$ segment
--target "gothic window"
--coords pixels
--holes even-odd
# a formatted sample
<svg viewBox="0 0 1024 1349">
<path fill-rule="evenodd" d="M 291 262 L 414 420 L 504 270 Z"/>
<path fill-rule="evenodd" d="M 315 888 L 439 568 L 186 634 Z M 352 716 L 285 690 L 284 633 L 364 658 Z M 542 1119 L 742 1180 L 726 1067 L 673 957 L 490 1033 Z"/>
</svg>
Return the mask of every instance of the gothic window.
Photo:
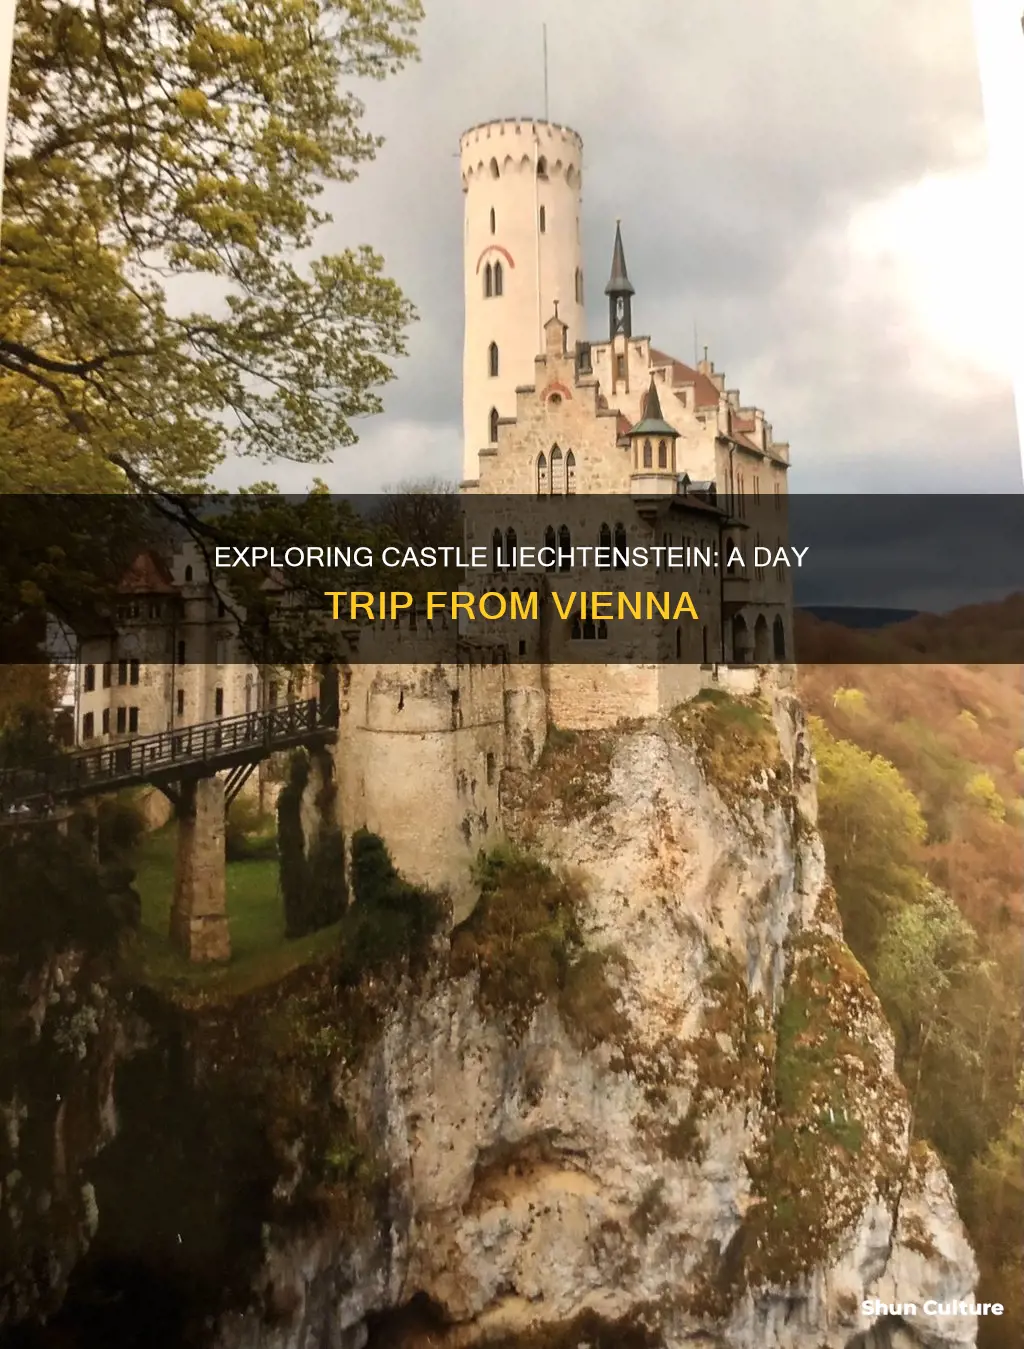
<svg viewBox="0 0 1024 1349">
<path fill-rule="evenodd" d="M 552 526 L 548 526 L 545 531 L 544 542 L 545 548 L 551 550 L 550 554 L 548 555 L 550 559 L 546 567 L 547 572 L 553 572 L 556 568 L 557 559 L 556 555 L 557 551 L 557 539 L 555 531 Z"/>
<path fill-rule="evenodd" d="M 667 442 L 660 439 L 658 447 L 658 465 L 659 469 L 665 469 L 668 467 L 667 448 Z"/>
<path fill-rule="evenodd" d="M 551 491 L 553 495 L 563 495 L 565 491 L 565 466 L 563 456 L 559 447 L 555 445 L 551 452 Z"/>
<path fill-rule="evenodd" d="M 498 572 L 500 568 L 501 558 L 502 536 L 500 529 L 495 528 L 492 535 L 492 572 Z"/>
<path fill-rule="evenodd" d="M 558 538 L 559 560 L 559 570 L 563 572 L 571 571 L 571 536 L 568 526 L 564 525 L 559 528 Z"/>
<path fill-rule="evenodd" d="M 599 548 L 609 550 L 609 558 L 612 545 L 612 536 L 611 531 L 607 523 L 603 523 L 600 527 L 598 544 Z M 610 567 L 610 561 L 599 569 L 607 571 Z"/>
<path fill-rule="evenodd" d="M 620 522 L 616 524 L 614 532 L 614 547 L 618 554 L 615 560 L 615 570 L 626 570 L 626 564 L 627 534 L 624 525 Z"/>
<path fill-rule="evenodd" d="M 505 555 L 509 565 L 512 566 L 517 546 L 517 535 L 515 530 L 511 527 L 507 529 L 505 539 Z"/>
<path fill-rule="evenodd" d="M 537 465 L 537 495 L 546 495 L 549 489 L 548 470 L 547 460 L 545 455 L 542 451 L 538 456 Z"/>
<path fill-rule="evenodd" d="M 594 640 L 596 637 L 596 624 L 592 618 L 588 618 L 583 625 L 583 640 Z"/>
<path fill-rule="evenodd" d="M 496 158 L 492 158 L 490 162 L 490 170 L 492 178 L 498 179 L 500 175 L 499 167 Z"/>
<path fill-rule="evenodd" d="M 499 372 L 499 352 L 497 344 L 492 342 L 489 347 L 488 355 L 489 373 L 491 377 L 497 377 Z"/>
<path fill-rule="evenodd" d="M 541 233 L 546 233 L 546 209 L 544 205 L 541 205 L 539 209 L 539 228 Z"/>
<path fill-rule="evenodd" d="M 492 408 L 489 415 L 489 444 L 496 444 L 498 439 L 498 429 L 499 415 L 496 408 Z"/>
<path fill-rule="evenodd" d="M 643 447 L 643 468 L 651 468 L 653 464 L 653 449 L 651 440 L 645 440 Z"/>
<path fill-rule="evenodd" d="M 496 231 L 496 213 L 493 207 L 490 210 L 490 233 L 493 235 Z"/>
<path fill-rule="evenodd" d="M 500 297 L 503 293 L 503 270 L 501 262 L 499 261 L 494 264 L 494 295 Z"/>
<path fill-rule="evenodd" d="M 548 175 L 546 158 L 544 156 L 540 156 L 537 162 L 537 176 L 542 179 L 546 179 Z"/>
<path fill-rule="evenodd" d="M 600 620 L 597 626 L 597 638 L 600 640 L 607 640 L 608 636 L 608 629 L 606 620 Z"/>
<path fill-rule="evenodd" d="M 571 629 L 570 639 L 575 641 L 582 639 L 582 628 L 578 617 L 574 617 Z"/>
<path fill-rule="evenodd" d="M 627 371 L 626 366 L 626 356 L 619 354 L 616 359 L 616 371 L 617 379 L 621 380 L 625 380 Z"/>
<path fill-rule="evenodd" d="M 484 294 L 486 298 L 490 298 L 494 294 L 493 283 L 493 271 L 491 263 L 489 262 L 485 265 L 484 276 Z"/>
<path fill-rule="evenodd" d="M 576 462 L 573 452 L 569 451 L 566 457 L 565 463 L 566 469 L 566 490 L 567 494 L 575 494 L 576 490 Z"/>
<path fill-rule="evenodd" d="M 184 577 L 186 582 L 191 582 L 193 579 L 193 569 L 191 565 L 187 565 L 185 569 Z"/>
</svg>

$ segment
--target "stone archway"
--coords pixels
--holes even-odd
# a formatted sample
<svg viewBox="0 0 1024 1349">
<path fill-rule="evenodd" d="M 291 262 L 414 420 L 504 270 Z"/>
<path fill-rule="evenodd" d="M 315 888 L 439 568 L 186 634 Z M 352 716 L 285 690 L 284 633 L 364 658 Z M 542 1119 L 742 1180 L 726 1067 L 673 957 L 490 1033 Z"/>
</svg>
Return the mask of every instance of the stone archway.
<svg viewBox="0 0 1024 1349">
<path fill-rule="evenodd" d="M 764 614 L 760 614 L 756 620 L 754 628 L 754 663 L 761 665 L 767 664 L 771 658 L 771 643 L 768 623 Z"/>
</svg>

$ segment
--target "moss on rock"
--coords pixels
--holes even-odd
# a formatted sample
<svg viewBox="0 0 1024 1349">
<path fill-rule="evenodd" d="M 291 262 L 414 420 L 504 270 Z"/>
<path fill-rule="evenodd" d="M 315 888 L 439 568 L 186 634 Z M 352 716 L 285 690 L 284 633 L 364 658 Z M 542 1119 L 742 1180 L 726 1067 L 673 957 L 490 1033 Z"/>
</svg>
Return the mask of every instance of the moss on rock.
<svg viewBox="0 0 1024 1349">
<path fill-rule="evenodd" d="M 701 768 L 707 780 L 731 807 L 741 806 L 750 799 L 752 792 L 760 791 L 774 798 L 792 792 L 791 772 L 782 755 L 777 732 L 767 705 L 760 697 L 733 695 L 717 689 L 702 689 L 695 698 L 675 708 L 670 715 L 670 721 L 684 740 L 693 745 Z"/>
<path fill-rule="evenodd" d="M 522 1034 L 539 1006 L 547 1001 L 557 1008 L 571 1038 L 582 1050 L 623 1035 L 627 1024 L 619 1008 L 619 996 L 609 977 L 613 965 L 620 959 L 614 951 L 590 951 L 584 946 L 579 912 L 583 897 L 579 881 L 555 873 L 537 858 L 517 848 L 503 846 L 480 858 L 476 874 L 481 896 L 471 916 L 453 931 L 450 971 L 458 977 L 477 971 L 481 1004 L 488 1013 L 500 1015 L 514 1033 Z"/>
</svg>

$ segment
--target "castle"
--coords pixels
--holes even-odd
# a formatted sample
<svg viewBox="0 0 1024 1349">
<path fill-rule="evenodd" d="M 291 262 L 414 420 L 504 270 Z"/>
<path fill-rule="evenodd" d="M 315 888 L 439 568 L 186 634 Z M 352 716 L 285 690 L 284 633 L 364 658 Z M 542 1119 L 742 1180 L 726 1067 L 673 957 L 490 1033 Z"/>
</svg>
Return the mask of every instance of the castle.
<svg viewBox="0 0 1024 1349">
<path fill-rule="evenodd" d="M 789 453 L 758 408 L 746 407 L 707 357 L 694 368 L 670 357 L 633 330 L 634 287 L 628 275 L 621 226 L 616 227 L 607 296 L 608 336 L 588 341 L 581 245 L 582 140 L 560 124 L 512 118 L 474 126 L 461 137 L 465 297 L 463 493 L 534 500 L 542 513 L 549 505 L 548 536 L 569 537 L 577 495 L 620 497 L 623 509 L 606 525 L 609 541 L 668 529 L 667 541 L 724 541 L 747 528 L 748 507 L 761 528 L 777 512 L 782 537 Z M 500 834 L 501 768 L 528 768 L 540 757 L 550 724 L 569 730 L 596 729 L 672 707 L 712 682 L 755 688 L 758 663 L 785 663 L 792 648 L 789 573 L 748 567 L 709 586 L 704 621 L 666 635 L 658 660 L 642 664 L 571 664 L 557 660 L 558 643 L 600 637 L 566 621 L 541 662 L 431 662 L 431 635 L 422 623 L 407 638 L 423 652 L 422 664 L 359 664 L 344 673 L 335 763 L 341 821 L 346 831 L 364 825 L 387 839 L 399 867 L 413 878 L 452 889 L 459 911 L 472 859 Z"/>
<path fill-rule="evenodd" d="M 463 494 L 480 498 L 497 544 L 525 499 L 546 523 L 546 536 L 559 545 L 580 534 L 587 499 L 607 498 L 609 515 L 588 543 L 662 542 L 719 548 L 756 529 L 750 543 L 782 543 L 789 453 L 758 408 L 746 407 L 707 357 L 692 368 L 656 348 L 633 328 L 634 287 L 628 273 L 621 228 L 617 224 L 607 285 L 607 337 L 588 341 L 581 245 L 582 141 L 575 132 L 554 123 L 516 118 L 479 124 L 461 137 L 465 302 Z M 458 909 L 468 895 L 469 862 L 500 835 L 500 772 L 535 764 L 552 724 L 568 730 L 596 729 L 675 706 L 711 682 L 752 689 L 759 664 L 785 663 L 792 648 L 790 586 L 785 568 L 751 566 L 694 576 L 701 621 L 663 625 L 652 660 L 599 664 L 569 660 L 575 642 L 593 642 L 591 660 L 601 661 L 602 625 L 566 620 L 547 633 L 544 649 L 525 660 L 508 659 L 498 631 L 482 649 L 465 644 L 455 662 L 431 625 L 411 618 L 374 659 L 375 630 L 362 634 L 359 661 L 342 671 L 334 765 L 322 759 L 310 785 L 312 795 L 325 774 L 334 777 L 339 821 L 347 834 L 363 825 L 387 839 L 397 864 L 410 878 L 451 889 Z M 149 558 L 126 580 L 119 633 L 84 643 L 77 670 L 78 742 L 146 733 L 260 708 L 309 692 L 284 688 L 233 650 L 230 625 L 199 556 L 185 550 L 165 565 Z M 163 660 L 147 661 L 130 648 L 150 620 L 172 635 Z M 519 575 L 515 583 L 538 589 L 545 578 Z M 494 584 L 510 583 L 495 560 Z"/>
</svg>

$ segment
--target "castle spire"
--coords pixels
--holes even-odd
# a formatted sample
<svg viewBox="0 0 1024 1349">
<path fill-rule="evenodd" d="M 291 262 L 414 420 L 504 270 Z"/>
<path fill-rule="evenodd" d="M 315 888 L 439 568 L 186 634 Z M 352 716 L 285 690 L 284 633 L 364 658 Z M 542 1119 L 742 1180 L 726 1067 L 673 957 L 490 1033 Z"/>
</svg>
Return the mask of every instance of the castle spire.
<svg viewBox="0 0 1024 1349">
<path fill-rule="evenodd" d="M 619 333 L 628 339 L 631 335 L 631 299 L 635 293 L 634 288 L 628 277 L 621 232 L 621 221 L 617 219 L 612 262 L 611 275 L 605 290 L 610 302 L 610 336 L 613 340 Z"/>
</svg>

